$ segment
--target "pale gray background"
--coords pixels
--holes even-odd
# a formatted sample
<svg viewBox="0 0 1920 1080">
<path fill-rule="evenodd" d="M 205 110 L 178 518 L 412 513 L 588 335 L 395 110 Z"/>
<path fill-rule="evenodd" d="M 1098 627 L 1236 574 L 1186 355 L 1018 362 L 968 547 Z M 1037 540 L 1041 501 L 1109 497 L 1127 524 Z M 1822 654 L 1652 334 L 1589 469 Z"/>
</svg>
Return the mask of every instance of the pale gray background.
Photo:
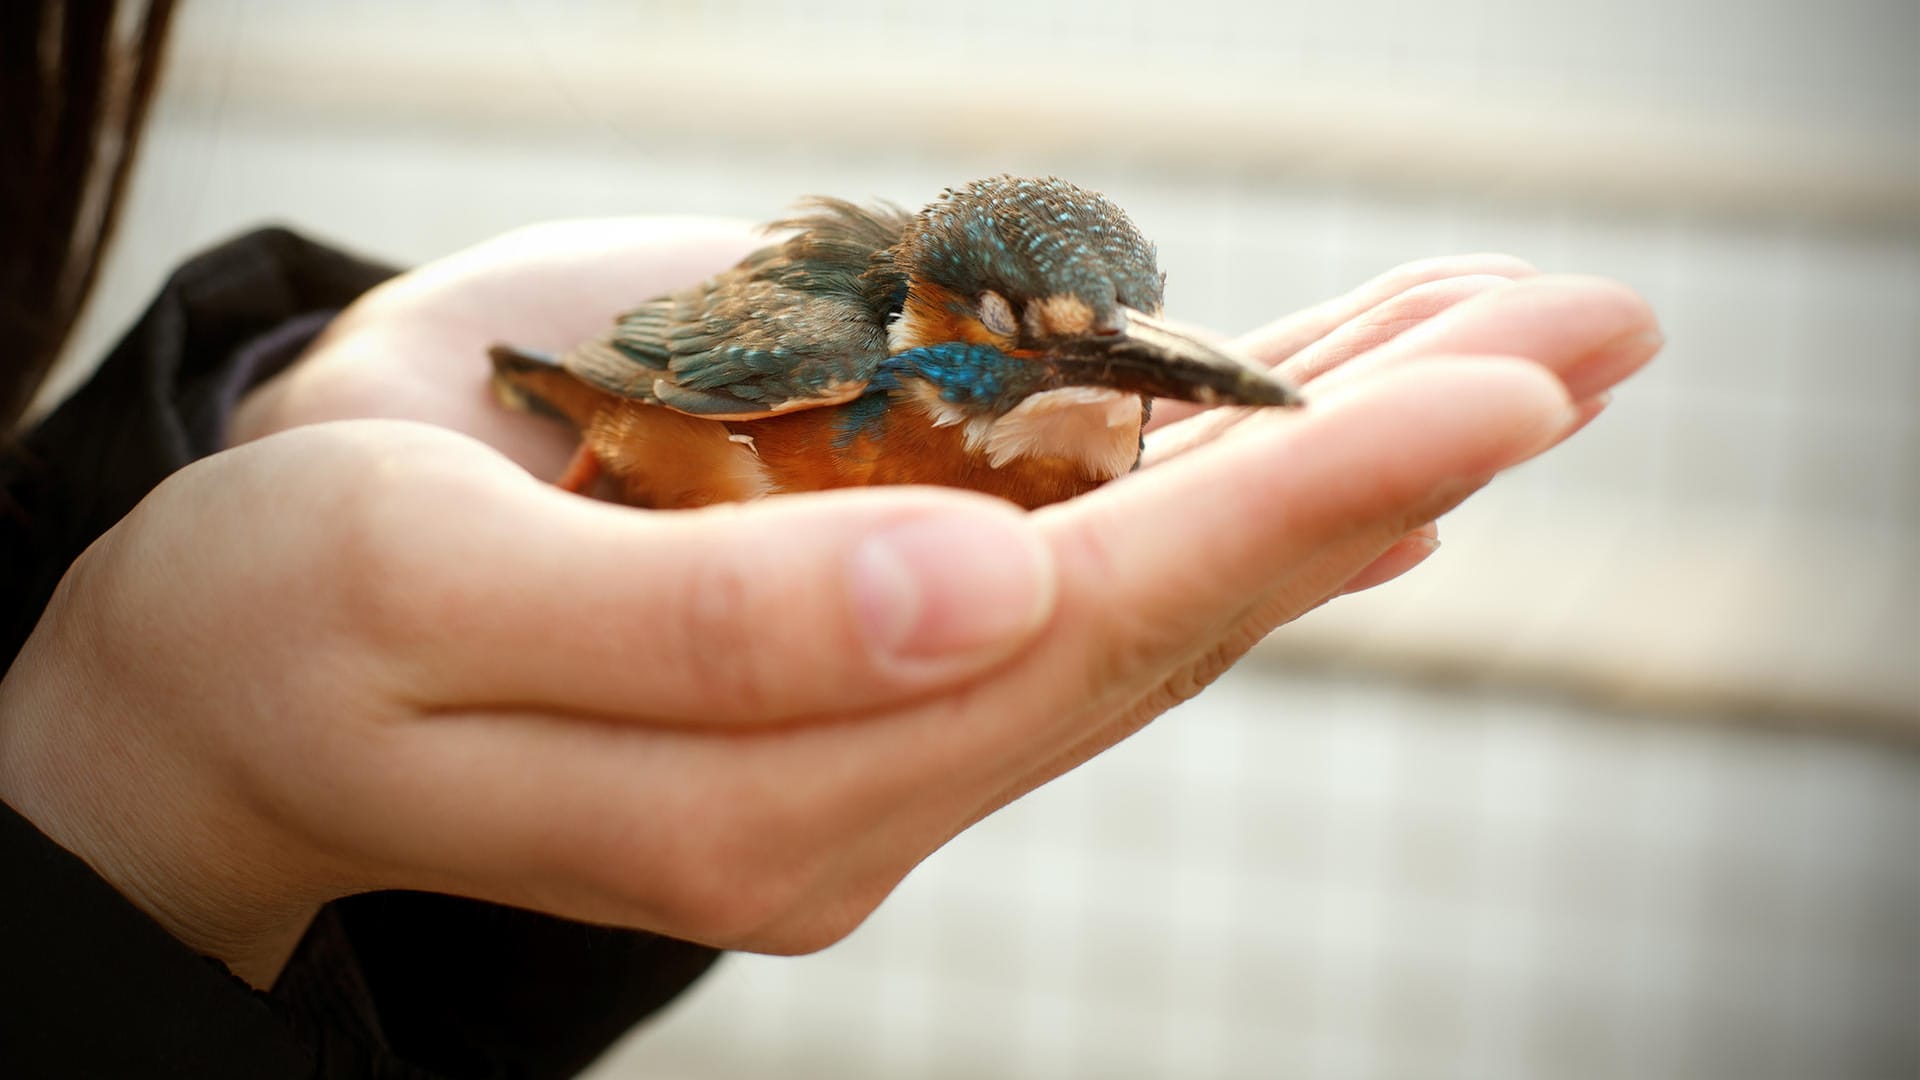
<svg viewBox="0 0 1920 1080">
<path fill-rule="evenodd" d="M 1912 1077 L 1920 1074 L 1920 672 L 1920 6 L 1908 0 L 1326 2 L 892 3 L 253 3 L 188 2 L 124 235 L 60 386 L 71 386 L 182 255 L 254 223 L 278 219 L 379 256 L 418 262 L 533 219 L 627 213 L 718 213 L 765 220 L 808 191 L 921 203 L 945 185 L 994 171 L 1055 172 L 1112 193 L 1161 246 L 1173 315 L 1239 331 L 1412 257 L 1506 249 L 1550 268 L 1618 275 L 1653 300 L 1672 344 L 1591 430 L 1443 521 L 1444 550 L 1406 580 L 1289 626 L 1224 683 L 1101 760 L 1027 799 L 936 855 L 853 938 L 814 958 L 734 958 L 597 1069 L 596 1077 Z"/>
</svg>

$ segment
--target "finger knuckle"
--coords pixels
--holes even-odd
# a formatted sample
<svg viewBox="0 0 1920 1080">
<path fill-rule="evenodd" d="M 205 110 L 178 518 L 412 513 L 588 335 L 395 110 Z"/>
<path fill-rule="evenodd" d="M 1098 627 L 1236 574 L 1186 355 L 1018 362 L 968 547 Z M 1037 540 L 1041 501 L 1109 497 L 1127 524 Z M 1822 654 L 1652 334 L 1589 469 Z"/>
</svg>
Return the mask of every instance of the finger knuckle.
<svg viewBox="0 0 1920 1080">
<path fill-rule="evenodd" d="M 676 604 L 677 641 L 682 669 L 693 683 L 711 691 L 710 698 L 721 712 L 756 715 L 770 708 L 776 692 L 771 663 L 766 652 L 754 647 L 754 635 L 750 632 L 756 616 L 748 570 L 732 560 L 716 559 L 686 579 Z"/>
<path fill-rule="evenodd" d="M 792 900 L 762 879 L 736 880 L 719 875 L 712 875 L 699 882 L 684 884 L 670 916 L 674 934 L 723 948 L 750 948 L 767 936 L 767 928 L 776 924 L 791 910 Z"/>
<path fill-rule="evenodd" d="M 649 845 L 647 856 L 609 861 L 624 868 L 619 887 L 651 925 L 672 935 L 721 947 L 784 954 L 814 952 L 845 937 L 864 920 L 911 866 L 894 851 L 863 862 L 850 855 L 848 839 L 868 827 L 840 800 L 817 801 L 783 788 L 769 790 L 766 778 L 743 774 L 705 788 L 700 816 L 675 831 L 665 848 Z M 856 872 L 872 862 L 868 873 Z"/>
<path fill-rule="evenodd" d="M 1099 625 L 1098 644 L 1089 651 L 1085 681 L 1088 694 L 1098 695 L 1110 692 L 1114 687 L 1147 683 L 1188 645 L 1180 624 L 1155 615 L 1168 609 L 1174 598 L 1193 586 L 1197 568 L 1168 567 L 1148 593 L 1133 592 L 1129 603 L 1100 603 L 1096 598 L 1106 595 L 1106 583 L 1121 579 L 1125 571 L 1113 546 L 1112 530 L 1098 522 L 1077 533 L 1059 559 L 1061 566 L 1082 577 L 1083 585 L 1070 591 L 1088 599 L 1087 618 Z"/>
<path fill-rule="evenodd" d="M 765 938 L 768 928 L 789 920 L 804 901 L 818 863 L 777 818 L 761 811 L 722 810 L 688 839 L 676 878 L 672 918 L 691 936 L 716 944 L 739 946 Z"/>
<path fill-rule="evenodd" d="M 1191 700 L 1209 686 L 1242 657 L 1258 638 L 1258 634 L 1236 633 L 1215 643 L 1192 662 L 1177 669 L 1161 685 L 1161 703 L 1158 711 L 1164 711 Z"/>
<path fill-rule="evenodd" d="M 838 943 L 859 927 L 877 906 L 877 901 L 866 901 L 854 898 L 843 898 L 833 903 L 817 905 L 801 913 L 795 918 L 765 928 L 751 943 L 755 951 L 784 956 L 799 956 L 818 952 Z"/>
<path fill-rule="evenodd" d="M 388 471 L 377 470 L 336 497 L 323 513 L 327 536 L 314 577 L 324 584 L 334 610 L 356 635 L 394 646 L 411 644 L 459 623 L 461 616 L 445 603 L 458 592 L 444 588 L 444 566 L 426 554 L 415 499 L 404 479 Z"/>
</svg>

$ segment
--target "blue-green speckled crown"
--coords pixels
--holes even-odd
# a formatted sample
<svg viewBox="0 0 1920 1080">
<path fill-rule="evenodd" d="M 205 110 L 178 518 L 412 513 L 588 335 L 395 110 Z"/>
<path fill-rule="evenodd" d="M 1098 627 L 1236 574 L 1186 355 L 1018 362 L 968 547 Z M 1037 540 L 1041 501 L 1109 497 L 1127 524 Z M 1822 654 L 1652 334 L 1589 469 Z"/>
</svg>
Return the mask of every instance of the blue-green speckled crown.
<svg viewBox="0 0 1920 1080">
<path fill-rule="evenodd" d="M 1017 301 L 1067 293 L 1086 301 L 1102 323 L 1111 317 L 1115 303 L 1154 313 L 1162 305 L 1164 277 L 1157 267 L 1156 251 L 1119 207 L 1102 195 L 1056 178 L 1018 178 L 1002 175 L 950 189 L 923 210 L 909 226 L 893 257 L 896 268 L 924 278 L 970 298 L 986 288 L 1004 292 Z"/>
</svg>

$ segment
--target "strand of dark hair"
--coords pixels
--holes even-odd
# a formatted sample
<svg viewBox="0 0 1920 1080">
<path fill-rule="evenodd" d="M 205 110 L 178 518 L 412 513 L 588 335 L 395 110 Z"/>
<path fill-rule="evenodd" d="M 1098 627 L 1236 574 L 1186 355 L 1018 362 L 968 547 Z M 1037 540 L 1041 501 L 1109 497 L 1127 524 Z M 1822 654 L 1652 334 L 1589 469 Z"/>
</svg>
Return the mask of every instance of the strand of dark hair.
<svg viewBox="0 0 1920 1080">
<path fill-rule="evenodd" d="M 0 3 L 0 239 L 0 376 L 0 437 L 14 430 L 77 322 L 111 240 L 160 69 L 174 0 L 148 0 L 127 8 L 111 0 Z"/>
</svg>

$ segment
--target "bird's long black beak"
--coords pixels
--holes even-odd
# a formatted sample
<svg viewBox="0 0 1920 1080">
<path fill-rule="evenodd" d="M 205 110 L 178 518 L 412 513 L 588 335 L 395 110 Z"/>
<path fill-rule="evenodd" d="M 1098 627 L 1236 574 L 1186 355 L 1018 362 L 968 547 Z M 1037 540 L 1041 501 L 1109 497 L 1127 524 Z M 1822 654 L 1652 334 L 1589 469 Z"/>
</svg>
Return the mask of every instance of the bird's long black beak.
<svg viewBox="0 0 1920 1080">
<path fill-rule="evenodd" d="M 1099 386 L 1210 405 L 1223 404 L 1298 407 L 1306 401 L 1294 386 L 1241 357 L 1155 316 L 1123 307 L 1124 324 L 1115 332 L 1080 337 L 1047 351 L 1064 384 Z"/>
</svg>

